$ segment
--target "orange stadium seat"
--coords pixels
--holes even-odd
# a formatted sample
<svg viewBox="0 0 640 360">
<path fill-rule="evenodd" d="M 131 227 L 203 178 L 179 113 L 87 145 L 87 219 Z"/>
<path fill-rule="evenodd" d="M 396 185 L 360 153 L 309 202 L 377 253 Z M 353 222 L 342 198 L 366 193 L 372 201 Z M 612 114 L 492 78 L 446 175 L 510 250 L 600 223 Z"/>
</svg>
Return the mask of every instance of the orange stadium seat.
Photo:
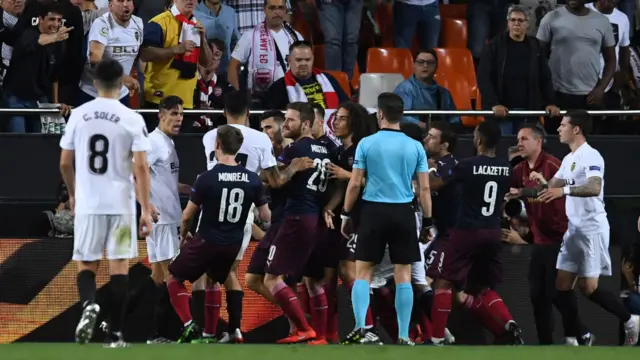
<svg viewBox="0 0 640 360">
<path fill-rule="evenodd" d="M 390 3 L 381 2 L 376 6 L 375 12 L 374 19 L 379 29 L 381 37 L 381 46 L 385 48 L 391 48 L 395 46 L 394 41 L 393 17 L 392 8 L 392 4 Z"/>
<path fill-rule="evenodd" d="M 370 48 L 367 53 L 367 72 L 372 73 L 401 73 L 405 78 L 409 78 L 413 73 L 413 57 L 410 50 L 397 48 Z"/>
<path fill-rule="evenodd" d="M 466 19 L 467 15 L 467 4 L 441 4 L 439 8 L 440 10 L 440 19 L 451 18 L 457 18 Z"/>
<path fill-rule="evenodd" d="M 467 22 L 465 19 L 447 18 L 443 18 L 441 21 L 440 42 L 440 46 L 444 48 L 467 48 L 467 41 L 468 37 L 467 32 Z"/>
<path fill-rule="evenodd" d="M 447 77 L 451 74 L 462 74 L 467 81 L 469 89 L 469 96 L 472 100 L 477 98 L 477 82 L 474 63 L 471 53 L 467 48 L 436 48 L 435 50 L 438 55 L 438 71 L 447 75 Z"/>
<path fill-rule="evenodd" d="M 325 50 L 324 45 L 314 45 L 313 50 L 314 57 L 313 66 L 316 68 L 320 69 L 324 69 L 326 65 L 325 56 Z"/>
<path fill-rule="evenodd" d="M 435 79 L 438 83 L 440 85 L 448 89 L 452 96 L 455 105 L 458 110 L 473 110 L 471 100 L 468 94 L 470 92 L 468 84 L 464 76 L 458 73 L 444 73 L 440 72 L 436 74 Z M 475 127 L 480 121 L 477 117 L 469 116 L 462 116 L 461 118 L 462 124 L 466 127 Z"/>
<path fill-rule="evenodd" d="M 333 76 L 338 82 L 349 98 L 350 100 L 351 98 L 351 89 L 350 82 L 348 76 L 345 72 L 339 71 L 335 71 L 325 70 L 325 72 Z"/>
</svg>

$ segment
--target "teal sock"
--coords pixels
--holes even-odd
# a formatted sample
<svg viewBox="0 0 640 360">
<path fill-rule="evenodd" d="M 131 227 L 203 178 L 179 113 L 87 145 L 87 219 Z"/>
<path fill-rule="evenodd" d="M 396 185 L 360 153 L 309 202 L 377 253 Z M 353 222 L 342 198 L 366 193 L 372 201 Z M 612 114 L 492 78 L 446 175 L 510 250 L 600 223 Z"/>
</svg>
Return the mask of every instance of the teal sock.
<svg viewBox="0 0 640 360">
<path fill-rule="evenodd" d="M 409 328 L 413 304 L 413 289 L 410 283 L 402 283 L 396 284 L 395 305 L 398 323 L 398 337 L 404 339 L 409 339 Z"/>
<path fill-rule="evenodd" d="M 352 304 L 355 320 L 355 328 L 360 329 L 365 327 L 366 315 L 370 300 L 369 283 L 365 280 L 356 280 L 353 285 L 351 294 Z"/>
</svg>

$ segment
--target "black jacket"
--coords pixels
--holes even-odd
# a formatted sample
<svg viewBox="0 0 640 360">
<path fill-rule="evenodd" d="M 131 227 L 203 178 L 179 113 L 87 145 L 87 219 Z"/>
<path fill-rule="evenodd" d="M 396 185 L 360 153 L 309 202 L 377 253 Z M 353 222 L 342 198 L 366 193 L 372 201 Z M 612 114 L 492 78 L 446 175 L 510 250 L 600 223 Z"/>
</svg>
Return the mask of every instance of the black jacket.
<svg viewBox="0 0 640 360">
<path fill-rule="evenodd" d="M 271 84 L 262 97 L 262 104 L 264 109 L 271 109 L 284 110 L 290 102 L 288 96 L 284 76 Z M 349 98 L 338 81 L 331 75 L 327 73 L 323 73 L 331 84 L 338 98 L 338 102 L 341 103 L 349 100 Z"/>
<path fill-rule="evenodd" d="M 84 51 L 84 27 L 82 14 L 79 8 L 71 3 L 70 0 L 57 0 L 60 4 L 63 13 L 63 26 L 75 28 L 69 34 L 69 38 L 63 43 L 65 46 L 65 64 L 59 77 L 59 83 L 61 86 L 78 84 L 83 71 L 86 58 Z M 39 0 L 27 0 L 24 10 L 13 30 L 18 37 L 26 29 L 38 26 L 38 19 L 41 12 L 40 8 L 41 4 Z"/>
<path fill-rule="evenodd" d="M 503 95 L 504 73 L 505 63 L 507 56 L 507 47 L 508 33 L 506 32 L 492 39 L 484 48 L 477 71 L 477 77 L 479 90 L 482 98 L 482 107 L 485 109 L 490 109 L 494 106 L 502 104 Z M 530 53 L 532 57 L 529 70 L 529 96 L 527 109 L 535 110 L 543 108 L 548 105 L 555 104 L 554 91 L 547 59 L 542 53 L 537 38 L 526 36 L 524 41 L 528 43 L 531 50 Z"/>
</svg>

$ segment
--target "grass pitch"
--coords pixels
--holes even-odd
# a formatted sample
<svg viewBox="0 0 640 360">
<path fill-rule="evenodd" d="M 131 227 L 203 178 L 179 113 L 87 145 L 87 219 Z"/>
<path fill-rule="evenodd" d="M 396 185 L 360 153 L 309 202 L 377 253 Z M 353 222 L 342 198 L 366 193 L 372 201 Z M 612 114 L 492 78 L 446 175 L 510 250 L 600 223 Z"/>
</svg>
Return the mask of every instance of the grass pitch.
<svg viewBox="0 0 640 360">
<path fill-rule="evenodd" d="M 587 360 L 604 360 L 608 358 L 612 360 L 636 359 L 640 358 L 640 347 L 577 347 L 555 346 L 544 347 L 534 346 L 512 347 L 498 347 L 492 346 L 474 347 L 460 346 L 440 347 L 426 346 L 402 347 L 390 345 L 380 346 L 343 346 L 339 345 L 325 346 L 293 345 L 179 345 L 175 344 L 157 345 L 133 344 L 130 348 L 106 349 L 98 344 L 83 345 L 69 344 L 21 343 L 17 344 L 0 345 L 0 360 L 166 360 L 205 360 L 209 359 L 232 360 L 285 360 L 289 359 L 302 360 L 408 360 L 418 359 L 453 360 L 459 359 L 470 360 L 562 360 L 574 359 Z"/>
</svg>

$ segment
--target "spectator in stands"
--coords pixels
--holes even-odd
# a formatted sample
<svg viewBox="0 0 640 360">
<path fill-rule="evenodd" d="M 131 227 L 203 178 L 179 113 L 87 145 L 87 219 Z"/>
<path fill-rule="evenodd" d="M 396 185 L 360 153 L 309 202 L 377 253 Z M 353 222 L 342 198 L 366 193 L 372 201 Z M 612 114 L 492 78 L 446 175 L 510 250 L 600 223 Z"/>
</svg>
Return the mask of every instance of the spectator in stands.
<svg viewBox="0 0 640 360">
<path fill-rule="evenodd" d="M 404 48 L 411 49 L 413 44 L 414 38 L 417 35 L 421 49 L 430 49 L 438 46 L 441 21 L 438 0 L 395 0 L 393 7 L 394 43 L 396 48 Z"/>
<path fill-rule="evenodd" d="M 111 0 L 108 13 L 96 19 L 93 23 L 87 38 L 88 46 L 88 61 L 85 66 L 75 104 L 79 106 L 98 97 L 98 91 L 95 86 L 95 67 L 105 58 L 115 59 L 121 64 L 124 70 L 123 84 L 120 93 L 120 102 L 126 106 L 130 105 L 129 96 L 139 91 L 139 82 L 130 75 L 135 65 L 143 39 L 143 24 L 140 18 L 133 14 L 133 2 L 129 0 Z"/>
<path fill-rule="evenodd" d="M 636 30 L 636 20 L 637 4 L 636 0 L 619 0 L 617 6 L 621 12 L 623 12 L 627 17 L 630 24 L 630 36 L 632 39 L 635 34 Z"/>
<path fill-rule="evenodd" d="M 393 92 L 399 95 L 403 100 L 405 110 L 457 110 L 449 90 L 437 84 L 434 79 L 438 64 L 437 53 L 432 49 L 419 51 L 415 56 L 414 61 L 414 75 L 400 83 Z M 427 124 L 425 119 L 415 116 L 405 116 L 403 121 L 407 121 L 418 124 L 423 129 L 427 129 Z M 449 122 L 453 124 L 460 124 L 460 116 L 449 116 Z"/>
<path fill-rule="evenodd" d="M 273 82 L 283 77 L 288 69 L 287 58 L 289 54 L 289 47 L 295 42 L 303 39 L 301 34 L 296 31 L 287 23 L 283 21 L 286 11 L 286 5 L 284 0 L 265 0 L 264 7 L 265 21 L 258 23 L 252 30 L 244 33 L 235 47 L 232 54 L 227 73 L 229 83 L 236 89 L 247 89 L 256 98 L 260 98 Z M 240 70 L 242 64 L 246 64 L 247 72 L 247 80 L 241 80 Z"/>
<path fill-rule="evenodd" d="M 608 110 L 621 110 L 621 99 L 618 91 L 622 85 L 631 79 L 630 74 L 630 32 L 629 17 L 615 7 L 618 0 L 596 0 L 598 1 L 585 5 L 590 9 L 596 11 L 606 16 L 610 21 L 615 42 L 615 53 L 617 58 L 616 71 L 613 80 L 608 83 L 605 92 L 603 103 L 604 107 Z M 601 55 L 600 62 L 600 74 L 601 78 L 604 68 L 604 59 Z M 611 117 L 607 116 L 607 122 L 618 118 L 617 116 Z"/>
<path fill-rule="evenodd" d="M 83 20 L 83 27 L 84 35 L 88 34 L 92 24 L 97 18 L 103 15 L 109 11 L 108 6 L 106 7 L 99 8 L 94 0 L 71 0 L 72 4 L 73 4 L 81 9 Z"/>
<path fill-rule="evenodd" d="M 478 85 L 482 99 L 482 107 L 493 110 L 497 117 L 503 134 L 515 135 L 523 123 L 538 123 L 539 117 L 526 118 L 518 117 L 506 118 L 509 109 L 514 110 L 528 110 L 545 108 L 551 115 L 555 116 L 559 115 L 559 109 L 554 105 L 554 91 L 547 59 L 541 52 L 537 39 L 526 35 L 529 22 L 529 17 L 526 9 L 518 5 L 510 6 L 507 14 L 508 26 L 508 31 L 495 37 L 484 48 L 477 71 Z"/>
<path fill-rule="evenodd" d="M 264 0 L 226 0 L 227 5 L 231 6 L 236 11 L 238 19 L 238 30 L 242 36 L 247 31 L 251 30 L 265 20 L 265 13 L 263 9 L 268 3 Z M 286 12 L 288 13 L 291 8 L 289 0 L 286 0 Z M 286 13 L 283 19 L 287 18 Z"/>
<path fill-rule="evenodd" d="M 218 72 L 221 59 L 224 58 L 225 44 L 221 39 L 213 39 L 210 43 L 212 50 L 212 57 L 213 61 L 209 67 L 198 66 L 198 81 L 194 93 L 194 109 L 224 109 L 224 100 L 225 96 L 231 88 L 230 84 L 227 82 L 225 74 L 221 74 Z M 226 124 L 225 118 L 221 115 L 201 115 L 192 125 L 199 131 L 207 131 L 218 126 Z"/>
<path fill-rule="evenodd" d="M 343 71 L 352 79 L 358 52 L 358 47 L 359 33 L 363 8 L 363 0 L 322 0 L 318 2 L 318 14 L 321 27 L 324 35 L 325 63 L 326 70 L 339 71 Z"/>
<path fill-rule="evenodd" d="M 280 109 L 285 109 L 288 104 L 294 102 L 308 102 L 320 104 L 325 109 L 336 109 L 341 102 L 349 100 L 348 96 L 334 77 L 313 67 L 313 56 L 312 45 L 306 41 L 297 41 L 290 46 L 289 53 L 289 64 L 290 68 L 283 77 L 274 82 L 267 91 L 263 103 L 263 108 Z"/>
<path fill-rule="evenodd" d="M 541 21 L 537 36 L 544 54 L 550 53 L 549 64 L 555 91 L 556 105 L 563 109 L 602 109 L 605 90 L 614 75 L 616 66 L 615 41 L 611 25 L 606 17 L 597 12 L 585 7 L 585 0 L 570 0 L 567 5 L 547 13 Z M 550 133 L 556 132 L 560 121 L 560 117 L 556 117 L 545 120 L 545 129 Z M 601 78 L 595 69 L 600 69 L 600 59 L 601 53 L 604 58 L 604 68 Z M 594 133 L 598 133 L 600 129 L 600 118 L 594 117 Z"/>
<path fill-rule="evenodd" d="M 1 34 L 0 38 L 1 46 L 2 61 L 0 64 L 0 83 L 6 74 L 6 70 L 8 69 L 12 54 L 13 49 L 12 45 L 14 37 L 12 31 L 19 18 L 25 7 L 25 0 L 4 0 L 2 3 L 2 21 L 0 24 Z"/>
<path fill-rule="evenodd" d="M 51 2 L 55 2 L 57 7 L 62 13 L 61 26 L 75 30 L 68 33 L 68 38 L 64 43 L 65 64 L 61 69 L 58 80 L 56 101 L 66 104 L 72 104 L 74 99 L 77 94 L 79 81 L 82 73 L 86 57 L 84 52 L 85 46 L 82 15 L 80 9 L 68 0 L 32 0 L 26 2 L 25 8 L 14 28 L 14 31 L 18 37 L 24 31 L 29 28 L 38 30 L 38 23 L 43 11 L 43 7 L 47 7 Z"/>
<path fill-rule="evenodd" d="M 512 1 L 508 0 L 470 0 L 467 5 L 468 41 L 468 46 L 476 63 L 479 59 L 486 41 L 493 38 L 504 31 L 506 24 L 506 17 L 507 11 Z"/>
<path fill-rule="evenodd" d="M 142 19 L 144 24 L 146 24 L 153 18 L 159 15 L 168 9 L 173 4 L 173 0 L 134 0 L 134 4 L 135 10 L 134 14 Z"/>
<path fill-rule="evenodd" d="M 144 34 L 143 47 L 140 53 L 141 60 L 146 62 L 144 91 L 145 95 L 145 102 L 144 107 L 150 109 L 157 109 L 161 100 L 167 96 L 174 95 L 184 100 L 184 109 L 193 109 L 193 92 L 197 82 L 197 64 L 207 67 L 211 66 L 212 57 L 211 50 L 206 41 L 204 28 L 193 15 L 196 0 L 175 0 L 175 4 L 168 10 L 153 18 L 144 28 Z M 149 131 L 157 126 L 158 119 L 156 113 L 146 118 Z"/>
<path fill-rule="evenodd" d="M 61 26 L 64 10 L 58 2 L 51 1 L 42 4 L 36 27 L 27 27 L 15 42 L 11 62 L 4 81 L 5 101 L 6 107 L 15 109 L 38 108 L 38 102 L 49 103 L 48 97 L 51 93 L 53 103 L 59 103 L 58 82 L 63 67 L 67 66 L 63 44 L 74 30 Z M 15 133 L 41 133 L 41 124 L 39 116 L 12 115 L 9 119 L 7 131 Z M 61 103 L 61 111 L 63 116 L 67 115 L 70 109 L 67 105 Z"/>
<path fill-rule="evenodd" d="M 226 69 L 230 58 L 231 48 L 234 48 L 240 37 L 237 24 L 237 16 L 234 9 L 221 3 L 221 0 L 204 0 L 197 5 L 194 13 L 196 17 L 203 25 L 205 29 L 207 41 L 210 42 L 214 39 L 221 39 L 225 46 L 222 50 L 224 55 L 219 65 L 222 69 Z"/>
</svg>

